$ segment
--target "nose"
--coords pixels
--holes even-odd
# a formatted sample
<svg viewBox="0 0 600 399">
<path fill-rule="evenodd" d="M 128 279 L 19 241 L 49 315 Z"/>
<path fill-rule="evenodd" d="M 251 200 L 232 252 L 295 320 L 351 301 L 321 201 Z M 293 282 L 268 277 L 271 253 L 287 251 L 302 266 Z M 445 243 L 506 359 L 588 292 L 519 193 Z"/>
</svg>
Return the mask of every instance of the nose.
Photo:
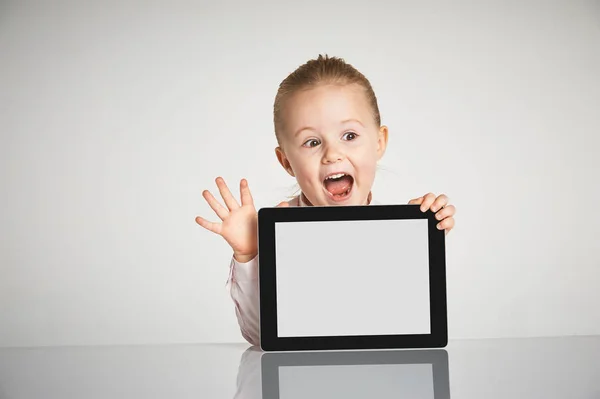
<svg viewBox="0 0 600 399">
<path fill-rule="evenodd" d="M 327 145 L 323 157 L 323 162 L 324 164 L 328 164 L 335 163 L 341 161 L 344 157 L 343 153 L 337 146 L 333 145 Z"/>
</svg>

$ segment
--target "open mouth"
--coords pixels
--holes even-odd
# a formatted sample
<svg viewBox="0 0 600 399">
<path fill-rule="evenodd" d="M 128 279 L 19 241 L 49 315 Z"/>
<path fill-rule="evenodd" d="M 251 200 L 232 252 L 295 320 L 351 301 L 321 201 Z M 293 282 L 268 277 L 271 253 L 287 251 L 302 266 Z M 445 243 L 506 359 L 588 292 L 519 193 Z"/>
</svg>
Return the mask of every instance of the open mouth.
<svg viewBox="0 0 600 399">
<path fill-rule="evenodd" d="M 344 173 L 336 173 L 327 176 L 324 181 L 323 184 L 325 190 L 334 201 L 343 201 L 349 197 L 354 183 L 354 179 L 351 175 Z"/>
</svg>

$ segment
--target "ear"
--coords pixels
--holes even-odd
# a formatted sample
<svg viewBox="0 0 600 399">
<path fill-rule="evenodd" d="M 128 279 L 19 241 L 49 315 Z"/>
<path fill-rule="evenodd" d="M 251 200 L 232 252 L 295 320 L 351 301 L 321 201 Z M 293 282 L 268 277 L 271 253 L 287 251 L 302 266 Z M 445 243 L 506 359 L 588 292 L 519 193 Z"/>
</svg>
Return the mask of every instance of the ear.
<svg viewBox="0 0 600 399">
<path fill-rule="evenodd" d="M 276 155 L 279 162 L 282 166 L 287 172 L 289 174 L 293 177 L 295 177 L 295 176 L 290 163 L 285 154 L 282 148 L 278 146 L 278 147 L 275 148 Z"/>
<path fill-rule="evenodd" d="M 383 125 L 379 129 L 378 133 L 377 146 L 377 159 L 380 160 L 383 156 L 387 147 L 388 139 L 388 130 L 387 126 Z"/>
</svg>

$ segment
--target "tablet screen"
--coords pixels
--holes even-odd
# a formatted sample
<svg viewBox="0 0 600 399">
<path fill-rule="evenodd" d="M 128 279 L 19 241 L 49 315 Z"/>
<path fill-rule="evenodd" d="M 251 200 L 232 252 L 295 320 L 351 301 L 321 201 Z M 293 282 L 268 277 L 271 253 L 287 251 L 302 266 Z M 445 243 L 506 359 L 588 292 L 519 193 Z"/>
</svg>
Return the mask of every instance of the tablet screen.
<svg viewBox="0 0 600 399">
<path fill-rule="evenodd" d="M 277 304 L 277 329 L 279 337 L 426 334 L 431 334 L 430 311 L 428 233 L 428 219 L 402 219 L 398 220 L 363 220 L 341 221 L 275 222 L 275 252 L 277 265 L 276 282 Z"/>
<path fill-rule="evenodd" d="M 371 365 L 337 365 L 315 366 L 289 366 L 279 367 L 279 399 L 314 398 L 345 398 L 390 397 L 420 399 L 434 399 L 434 387 L 433 368 L 432 364 L 375 364 Z"/>
</svg>

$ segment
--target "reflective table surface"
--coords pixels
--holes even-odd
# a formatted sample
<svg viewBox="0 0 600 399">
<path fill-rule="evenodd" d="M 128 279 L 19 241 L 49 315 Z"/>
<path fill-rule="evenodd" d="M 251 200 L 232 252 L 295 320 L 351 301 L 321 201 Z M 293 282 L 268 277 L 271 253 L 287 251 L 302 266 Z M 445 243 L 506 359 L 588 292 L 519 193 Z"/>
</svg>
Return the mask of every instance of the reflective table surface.
<svg viewBox="0 0 600 399">
<path fill-rule="evenodd" d="M 0 348 L 0 399 L 51 398 L 270 398 L 288 399 L 301 398 L 406 398 L 416 399 L 469 398 L 539 398 L 600 399 L 600 337 L 504 339 L 451 341 L 446 348 L 413 350 L 267 353 L 243 344 L 67 347 L 25 348 Z"/>
</svg>

